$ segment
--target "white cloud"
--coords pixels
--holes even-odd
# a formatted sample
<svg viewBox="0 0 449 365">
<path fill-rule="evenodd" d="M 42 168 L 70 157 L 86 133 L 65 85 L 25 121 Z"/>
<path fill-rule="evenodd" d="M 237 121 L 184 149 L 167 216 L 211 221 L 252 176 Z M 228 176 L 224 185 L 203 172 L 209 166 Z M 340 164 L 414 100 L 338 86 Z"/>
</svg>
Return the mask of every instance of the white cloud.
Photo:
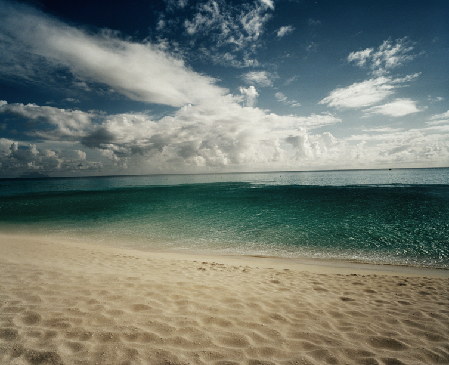
<svg viewBox="0 0 449 365">
<path fill-rule="evenodd" d="M 276 97 L 278 101 L 282 102 L 286 102 L 288 99 L 282 92 L 278 92 L 275 94 L 275 98 Z"/>
<path fill-rule="evenodd" d="M 35 121 L 36 126 L 33 130 L 28 132 L 30 136 L 35 136 L 42 138 L 56 140 L 62 139 L 65 140 L 74 140 L 84 135 L 91 126 L 91 121 L 96 115 L 92 113 L 86 113 L 78 110 L 62 109 L 46 106 L 39 106 L 35 104 L 25 104 L 19 103 L 7 104 L 6 102 L 0 106 L 0 113 L 5 113 L 15 115 L 30 120 Z"/>
<path fill-rule="evenodd" d="M 53 173 L 58 175 L 71 174 L 75 171 L 89 173 L 97 173 L 101 171 L 102 166 L 102 162 L 90 161 L 86 159 L 86 153 L 79 150 L 73 151 L 57 151 L 49 149 L 44 146 L 16 141 L 10 139 L 0 138 L 0 163 L 1 169 L 0 176 L 6 176 L 10 177 L 33 172 L 40 173 L 44 175 Z"/>
<path fill-rule="evenodd" d="M 353 108 L 359 108 L 372 105 L 381 101 L 393 94 L 395 86 L 392 83 L 392 79 L 388 77 L 379 77 L 374 79 L 370 79 L 359 83 L 355 83 L 345 88 L 338 88 L 332 91 L 327 97 L 320 101 L 320 104 L 327 104 L 334 107 Z"/>
<path fill-rule="evenodd" d="M 223 23 L 218 3 L 214 1 L 209 1 L 206 3 L 201 5 L 198 12 L 192 20 L 186 19 L 184 23 L 185 28 L 188 34 L 193 35 L 205 29 L 215 28 L 217 24 Z M 225 29 L 222 30 L 226 33 Z"/>
<path fill-rule="evenodd" d="M 416 107 L 416 101 L 406 98 L 398 98 L 392 102 L 382 105 L 372 107 L 363 111 L 367 114 L 380 114 L 395 117 L 399 117 L 423 111 Z"/>
<path fill-rule="evenodd" d="M 309 134 L 303 129 L 299 129 L 295 135 L 291 135 L 284 139 L 285 141 L 292 146 L 295 152 L 293 159 L 298 162 L 307 162 L 316 161 L 322 164 L 325 160 L 335 162 L 339 159 L 342 160 L 341 152 L 345 146 L 345 142 L 341 141 L 334 137 L 331 133 L 327 132 L 315 135 Z"/>
<path fill-rule="evenodd" d="M 302 121 L 301 125 L 309 128 L 309 129 L 313 128 L 317 128 L 338 123 L 340 123 L 343 121 L 341 119 L 329 113 L 325 114 L 323 114 L 317 115 L 318 114 L 313 114 L 307 117 L 303 117 L 297 118 Z"/>
<path fill-rule="evenodd" d="M 263 4 L 272 10 L 274 10 L 274 4 L 273 0 L 260 0 L 262 4 Z"/>
<path fill-rule="evenodd" d="M 427 99 L 430 103 L 434 103 L 443 101 L 444 99 L 444 98 L 440 96 L 438 97 L 434 97 L 430 95 L 428 95 Z"/>
<path fill-rule="evenodd" d="M 173 116 L 163 118 L 155 123 L 143 115 L 122 115 L 112 116 L 100 126 L 109 133 L 109 139 L 97 147 L 109 151 L 110 158 L 125 160 L 131 168 L 138 160 L 140 165 L 167 168 L 168 163 L 173 168 L 182 168 L 209 169 L 229 167 L 236 168 L 240 166 L 266 168 L 268 164 L 289 163 L 290 158 L 297 159 L 286 150 L 284 140 L 289 136 L 294 136 L 299 129 L 305 133 L 305 128 L 311 129 L 340 122 L 342 121 L 329 114 L 304 117 L 269 114 L 257 108 L 243 107 L 231 101 L 212 107 L 189 106 L 182 108 Z"/>
<path fill-rule="evenodd" d="M 441 114 L 435 115 L 430 118 L 432 120 L 449 120 L 449 110 L 446 112 Z"/>
<path fill-rule="evenodd" d="M 355 52 L 351 52 L 348 57 L 348 62 L 352 62 L 361 67 L 369 67 L 374 75 L 383 75 L 389 72 L 390 70 L 400 66 L 416 57 L 414 54 L 410 54 L 414 48 L 412 42 L 405 37 L 397 40 L 393 43 L 390 39 L 383 42 L 377 49 L 371 48 Z"/>
<path fill-rule="evenodd" d="M 377 127 L 373 128 L 366 128 L 362 130 L 365 132 L 384 133 L 389 133 L 398 132 L 402 131 L 402 129 L 389 127 Z"/>
<path fill-rule="evenodd" d="M 264 168 L 298 162 L 298 151 L 292 149 L 286 138 L 300 134 L 307 134 L 306 130 L 312 130 L 316 128 L 341 122 L 341 120 L 329 114 L 304 116 L 281 116 L 252 107 L 243 107 L 237 103 L 235 98 L 228 97 L 213 105 L 185 106 L 172 115 L 156 120 L 145 114 L 95 115 L 85 114 L 86 122 L 76 124 L 70 134 L 63 130 L 70 118 L 74 119 L 74 112 L 45 106 L 14 104 L 5 104 L 9 109 L 0 111 L 12 113 L 39 123 L 26 123 L 27 128 L 26 135 L 35 135 L 40 134 L 42 142 L 38 145 L 31 145 L 18 141 L 6 140 L 3 156 L 0 162 L 12 172 L 16 165 L 16 171 L 28 170 L 59 174 L 78 171 L 108 173 L 127 172 L 132 173 L 205 171 L 228 168 L 233 169 Z M 310 136 L 310 158 L 318 155 L 316 142 L 325 137 L 324 133 L 321 137 Z M 257 93 L 256 89 L 249 88 L 244 90 L 251 98 Z M 58 150 L 48 145 L 57 143 L 63 144 L 64 148 Z M 40 124 L 45 123 L 50 124 L 53 128 L 41 128 Z"/>
<path fill-rule="evenodd" d="M 267 14 L 262 15 L 259 9 L 255 9 L 242 17 L 240 21 L 243 27 L 247 34 L 247 38 L 254 41 L 259 39 L 259 37 L 263 31 L 264 26 L 267 21 L 271 18 L 271 15 Z"/>
<path fill-rule="evenodd" d="M 184 22 L 184 26 L 188 34 L 198 36 L 204 36 L 204 34 L 212 34 L 211 38 L 216 40 L 216 44 L 219 48 L 224 45 L 234 45 L 237 50 L 241 49 L 258 40 L 261 33 L 266 22 L 271 18 L 271 14 L 264 14 L 268 8 L 272 8 L 268 4 L 272 3 L 268 0 L 259 4 L 249 5 L 243 5 L 239 7 L 232 7 L 224 1 L 209 0 L 205 3 L 199 5 L 195 14 L 191 20 L 187 19 Z"/>
<path fill-rule="evenodd" d="M 87 154 L 84 152 L 80 150 L 76 150 L 73 152 L 75 152 L 79 160 L 82 161 L 86 160 Z"/>
<path fill-rule="evenodd" d="M 416 56 L 412 54 L 408 54 L 413 50 L 413 44 L 406 38 L 397 40 L 394 44 L 390 40 L 384 41 L 378 49 L 370 48 L 356 52 L 351 52 L 348 57 L 348 62 L 352 62 L 361 67 L 369 67 L 375 77 L 361 82 L 355 83 L 347 87 L 339 88 L 335 89 L 325 98 L 320 101 L 320 103 L 339 108 L 361 108 L 372 106 L 371 108 L 366 110 L 367 113 L 372 113 L 396 116 L 401 116 L 421 111 L 416 107 L 416 103 L 407 98 L 399 99 L 381 106 L 374 106 L 394 94 L 396 89 L 406 82 L 414 81 L 419 77 L 419 73 L 394 78 L 386 75 L 390 70 L 400 66 Z"/>
<path fill-rule="evenodd" d="M 247 106 L 252 107 L 254 106 L 258 96 L 259 95 L 257 91 L 254 86 L 250 86 L 249 88 L 245 88 L 241 87 L 240 90 L 241 94 L 245 97 Z"/>
<path fill-rule="evenodd" d="M 291 34 L 294 30 L 295 28 L 292 26 L 282 26 L 282 27 L 278 29 L 276 33 L 278 37 L 282 37 L 286 35 Z"/>
<path fill-rule="evenodd" d="M 431 117 L 429 122 L 426 122 L 427 125 L 432 126 L 449 125 L 449 110 L 446 112 L 441 114 L 435 115 Z"/>
<path fill-rule="evenodd" d="M 431 130 L 435 132 L 447 134 L 449 134 L 449 121 L 444 122 L 436 124 L 428 123 L 429 127 L 427 127 L 427 130 Z"/>
<path fill-rule="evenodd" d="M 399 78 L 393 78 L 389 76 L 382 76 L 364 81 L 359 83 L 355 83 L 345 88 L 338 88 L 334 90 L 325 98 L 320 101 L 320 104 L 327 104 L 330 106 L 341 108 L 361 108 L 377 104 L 393 94 L 398 87 L 406 82 L 415 80 L 420 74 L 414 74 Z"/>
<path fill-rule="evenodd" d="M 254 83 L 262 87 L 268 87 L 273 85 L 272 79 L 273 77 L 271 74 L 265 71 L 253 71 L 247 73 L 243 75 L 243 79 L 249 84 Z"/>
<path fill-rule="evenodd" d="M 367 62 L 373 51 L 373 48 L 368 48 L 366 49 L 361 51 L 355 52 L 351 52 L 348 57 L 348 61 L 351 62 L 355 62 L 358 66 L 362 67 L 366 65 Z"/>
<path fill-rule="evenodd" d="M 282 92 L 278 92 L 274 94 L 277 100 L 287 105 L 289 105 L 293 107 L 297 107 L 301 105 L 298 101 L 294 100 L 288 100 L 288 99 Z"/>
<path fill-rule="evenodd" d="M 4 139 L 0 139 L 0 161 L 3 173 L 20 173 L 34 171 L 59 175 L 78 173 L 138 173 L 227 171 L 238 170 L 296 169 L 377 167 L 381 164 L 413 165 L 418 161 L 426 165 L 434 164 L 449 156 L 449 129 L 405 130 L 388 127 L 365 129 L 364 134 L 343 139 L 326 132 L 315 134 L 310 131 L 343 122 L 331 114 L 300 116 L 282 116 L 252 107 L 243 107 L 229 97 L 214 105 L 185 106 L 172 115 L 157 120 L 145 114 L 129 114 L 105 115 L 95 123 L 86 124 L 77 137 L 62 135 L 59 141 L 47 140 L 36 144 Z M 56 112 L 46 107 L 34 106 L 30 108 L 43 108 L 40 112 L 26 111 L 30 117 L 39 115 L 44 119 L 45 112 L 51 116 Z M 28 123 L 29 133 L 33 134 L 36 126 Z M 444 113 L 435 117 L 446 117 Z"/>
<path fill-rule="evenodd" d="M 70 103 L 80 103 L 80 101 L 76 99 L 72 98 L 64 98 L 66 99 L 62 100 Z"/>
<path fill-rule="evenodd" d="M 197 46 L 196 52 L 216 63 L 238 67 L 257 66 L 258 62 L 255 58 L 257 50 L 260 46 L 260 38 L 265 30 L 265 26 L 272 16 L 268 11 L 273 10 L 275 6 L 271 0 L 257 1 L 253 3 L 243 2 L 237 6 L 223 0 L 209 0 L 198 5 L 192 15 L 186 13 L 187 18 L 183 23 L 186 34 L 190 36 L 189 44 Z"/>
<path fill-rule="evenodd" d="M 441 161 L 446 161 L 449 157 L 449 130 L 445 130 L 443 135 L 439 130 L 433 131 L 427 127 L 422 129 L 400 130 L 385 131 L 383 134 L 376 133 L 372 134 L 354 135 L 346 139 L 348 143 L 360 142 L 356 145 L 361 147 L 357 149 L 357 159 L 364 162 L 368 166 L 412 166 L 420 167 L 441 166 Z"/>
<path fill-rule="evenodd" d="M 42 63 L 34 64 L 38 57 L 57 67 L 66 67 L 81 80 L 103 83 L 133 100 L 177 106 L 181 106 L 189 103 L 198 104 L 227 94 L 227 90 L 217 87 L 213 78 L 200 75 L 186 67 L 182 60 L 171 55 L 156 45 L 148 43 L 137 43 L 120 39 L 110 32 L 92 35 L 81 30 L 64 24 L 29 8 L 16 6 L 6 6 L 0 21 L 0 33 L 16 46 L 10 49 L 2 47 L 2 56 L 8 51 L 14 51 L 20 44 L 22 52 L 17 52 L 13 58 L 23 67 L 30 69 L 42 67 Z M 26 58 L 27 53 L 32 56 Z M 11 59 L 11 55 L 6 56 Z"/>
</svg>

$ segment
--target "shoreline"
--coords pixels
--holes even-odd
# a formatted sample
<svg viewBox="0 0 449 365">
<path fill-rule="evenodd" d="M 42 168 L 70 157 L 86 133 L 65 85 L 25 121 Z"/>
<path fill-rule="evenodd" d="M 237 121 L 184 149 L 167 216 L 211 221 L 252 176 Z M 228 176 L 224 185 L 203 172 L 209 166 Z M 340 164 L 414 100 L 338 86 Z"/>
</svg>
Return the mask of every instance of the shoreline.
<svg viewBox="0 0 449 365">
<path fill-rule="evenodd" d="M 91 246 L 120 249 L 145 253 L 180 256 L 187 258 L 207 258 L 211 260 L 223 260 L 228 262 L 239 261 L 244 265 L 247 260 L 251 265 L 275 266 L 279 267 L 283 265 L 308 271 L 319 272 L 319 267 L 330 273 L 347 273 L 353 270 L 362 273 L 393 275 L 405 275 L 449 278 L 449 268 L 444 267 L 424 266 L 382 262 L 376 263 L 353 259 L 306 257 L 295 257 L 275 256 L 267 254 L 235 253 L 189 249 L 150 247 L 131 245 L 128 237 L 114 237 L 112 242 L 106 241 L 112 237 L 106 236 L 99 241 L 93 242 L 99 237 L 92 238 L 85 234 L 69 237 L 59 232 L 47 232 L 34 229 L 28 229 L 23 233 L 16 233 L 18 227 L 0 227 L 0 241 L 4 235 L 30 237 L 61 242 L 84 244 Z"/>
<path fill-rule="evenodd" d="M 401 271 L 396 268 L 360 265 L 338 266 L 334 262 L 296 261 L 264 257 L 204 255 L 139 251 L 40 235 L 0 233 L 0 363 L 9 364 L 145 364 L 263 365 L 320 364 L 404 364 L 449 363 L 449 278 L 437 272 L 432 275 L 421 270 Z"/>
</svg>

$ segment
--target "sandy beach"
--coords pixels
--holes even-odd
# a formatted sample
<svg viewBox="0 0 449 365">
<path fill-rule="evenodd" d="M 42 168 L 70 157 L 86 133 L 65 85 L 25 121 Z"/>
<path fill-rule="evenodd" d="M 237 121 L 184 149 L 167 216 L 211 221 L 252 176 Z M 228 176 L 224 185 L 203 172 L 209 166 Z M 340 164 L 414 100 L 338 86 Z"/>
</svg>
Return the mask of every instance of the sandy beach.
<svg viewBox="0 0 449 365">
<path fill-rule="evenodd" d="M 169 253 L 156 253 L 122 249 L 51 237 L 2 233 L 0 237 L 0 364 L 212 364 L 216 365 L 245 364 L 449 364 L 449 274 L 447 270 L 418 270 L 407 268 L 291 261 L 257 257 L 200 256 Z"/>
</svg>

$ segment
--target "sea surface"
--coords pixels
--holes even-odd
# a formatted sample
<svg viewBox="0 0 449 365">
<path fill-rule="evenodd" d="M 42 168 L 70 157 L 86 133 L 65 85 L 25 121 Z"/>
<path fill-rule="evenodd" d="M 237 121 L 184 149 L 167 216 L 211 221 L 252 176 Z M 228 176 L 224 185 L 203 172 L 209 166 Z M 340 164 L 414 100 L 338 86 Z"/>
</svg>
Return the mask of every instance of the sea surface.
<svg viewBox="0 0 449 365">
<path fill-rule="evenodd" d="M 119 176 L 109 177 L 26 179 L 0 179 L 0 232 L 36 232 L 136 249 L 243 255 L 261 255 L 294 258 L 315 258 L 374 263 L 444 268 L 449 269 L 449 168 L 435 169 L 411 169 L 301 172 L 252 173 L 194 175 Z"/>
</svg>

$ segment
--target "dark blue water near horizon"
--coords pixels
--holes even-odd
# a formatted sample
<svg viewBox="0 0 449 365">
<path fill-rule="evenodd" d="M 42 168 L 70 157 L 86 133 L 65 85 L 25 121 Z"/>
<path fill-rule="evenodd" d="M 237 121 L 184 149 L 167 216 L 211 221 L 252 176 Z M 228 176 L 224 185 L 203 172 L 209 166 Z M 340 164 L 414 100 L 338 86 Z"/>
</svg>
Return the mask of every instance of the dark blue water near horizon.
<svg viewBox="0 0 449 365">
<path fill-rule="evenodd" d="M 19 231 L 38 232 L 146 250 L 164 250 L 245 255 L 337 259 L 361 262 L 449 268 L 449 169 L 404 169 L 400 170 L 379 170 L 193 175 L 168 175 L 82 178 L 18 179 L 0 180 L 0 231 Z"/>
</svg>

